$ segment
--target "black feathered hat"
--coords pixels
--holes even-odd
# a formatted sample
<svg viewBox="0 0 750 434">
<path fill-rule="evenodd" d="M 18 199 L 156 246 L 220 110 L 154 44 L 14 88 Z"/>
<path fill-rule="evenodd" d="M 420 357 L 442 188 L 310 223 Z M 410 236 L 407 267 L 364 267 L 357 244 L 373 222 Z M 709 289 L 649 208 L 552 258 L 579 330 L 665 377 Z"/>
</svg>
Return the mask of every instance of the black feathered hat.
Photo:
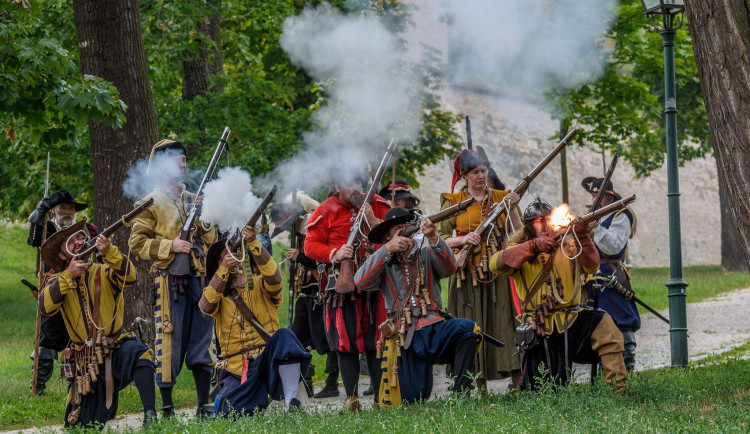
<svg viewBox="0 0 750 434">
<path fill-rule="evenodd" d="M 368 235 L 368 240 L 375 244 L 382 244 L 385 242 L 384 238 L 393 226 L 410 222 L 416 217 L 403 207 L 395 207 L 388 210 L 384 217 L 384 220 L 370 231 Z"/>
<path fill-rule="evenodd" d="M 581 186 L 587 191 L 592 194 L 597 194 L 600 190 L 604 181 L 604 178 L 590 177 L 585 177 L 581 183 Z M 604 189 L 604 193 L 613 196 L 617 200 L 622 199 L 621 195 L 615 192 L 611 181 L 608 181 Z"/>
<path fill-rule="evenodd" d="M 71 193 L 64 189 L 60 189 L 52 194 L 49 199 L 49 207 L 50 209 L 59 204 L 65 203 L 69 203 L 74 205 L 76 212 L 86 209 L 89 205 L 86 203 L 78 203 L 74 198 Z"/>
<path fill-rule="evenodd" d="M 476 150 L 463 149 L 458 155 L 454 161 L 454 167 L 451 191 L 454 191 L 455 185 L 461 177 L 478 166 L 482 165 L 490 169 L 490 163 L 483 148 L 477 145 Z"/>
<path fill-rule="evenodd" d="M 397 179 L 394 183 L 390 183 L 383 187 L 377 194 L 387 200 L 398 200 L 410 198 L 415 201 L 415 206 L 420 203 L 420 199 L 412 194 L 410 186 L 403 180 Z"/>
</svg>

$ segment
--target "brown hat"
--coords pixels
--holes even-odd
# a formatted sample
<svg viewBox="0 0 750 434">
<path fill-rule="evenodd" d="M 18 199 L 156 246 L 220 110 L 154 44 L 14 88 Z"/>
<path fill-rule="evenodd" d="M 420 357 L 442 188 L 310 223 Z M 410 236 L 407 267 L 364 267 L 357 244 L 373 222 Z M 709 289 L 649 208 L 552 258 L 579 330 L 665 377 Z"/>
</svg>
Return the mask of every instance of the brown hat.
<svg viewBox="0 0 750 434">
<path fill-rule="evenodd" d="M 86 218 L 83 219 L 68 227 L 54 233 L 41 245 L 41 255 L 44 262 L 52 268 L 55 272 L 59 272 L 65 269 L 67 261 L 63 260 L 59 256 L 62 246 L 70 236 L 81 230 L 88 234 L 88 229 L 86 227 Z"/>
<path fill-rule="evenodd" d="M 151 152 L 149 156 L 147 174 L 150 169 L 151 164 L 155 155 L 168 150 L 172 150 L 178 154 L 186 155 L 186 148 L 181 142 L 168 139 L 163 139 L 156 143 L 152 148 Z"/>
</svg>

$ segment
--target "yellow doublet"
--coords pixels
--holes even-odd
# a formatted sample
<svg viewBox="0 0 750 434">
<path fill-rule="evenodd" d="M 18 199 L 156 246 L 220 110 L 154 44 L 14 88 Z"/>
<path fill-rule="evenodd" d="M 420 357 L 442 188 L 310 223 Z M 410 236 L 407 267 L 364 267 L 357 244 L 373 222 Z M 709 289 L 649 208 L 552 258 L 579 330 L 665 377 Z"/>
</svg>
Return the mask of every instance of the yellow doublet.
<svg viewBox="0 0 750 434">
<path fill-rule="evenodd" d="M 243 350 L 258 347 L 245 353 L 245 357 L 257 355 L 261 352 L 265 343 L 252 325 L 243 318 L 233 300 L 223 296 L 229 289 L 227 283 L 230 277 L 229 269 L 219 265 L 217 271 L 204 291 L 199 306 L 203 312 L 216 318 L 216 330 L 223 357 L 230 356 L 225 369 L 236 375 L 242 375 L 243 359 Z M 252 311 L 257 321 L 271 334 L 280 328 L 277 310 L 283 300 L 281 279 L 275 262 L 262 248 L 261 242 L 256 239 L 244 246 L 253 256 L 260 271 L 260 275 L 253 274 L 244 288 L 237 289 L 245 303 Z M 259 258 L 268 257 L 267 263 L 261 264 Z M 278 283 L 269 283 L 268 280 L 278 280 Z"/>
<path fill-rule="evenodd" d="M 71 341 L 79 345 L 89 338 L 89 322 L 94 311 L 95 287 L 95 275 L 100 274 L 100 300 L 97 327 L 104 328 L 104 336 L 117 335 L 122 328 L 124 303 L 122 290 L 132 285 L 136 280 L 135 268 L 131 262 L 122 256 L 117 247 L 113 245 L 103 254 L 104 264 L 93 264 L 86 270 L 84 275 L 74 279 L 67 269 L 52 276 L 42 290 L 39 297 L 39 307 L 43 315 L 49 316 L 61 311 Z"/>
<path fill-rule="evenodd" d="M 194 198 L 194 194 L 185 191 L 183 185 L 183 190 L 179 198 L 172 197 L 163 187 L 158 187 L 147 196 L 140 203 L 154 197 L 154 205 L 148 208 L 133 220 L 132 229 L 129 241 L 130 249 L 142 259 L 154 261 L 151 269 L 166 269 L 174 258 L 174 254 L 171 250 L 173 240 L 178 236 L 187 217 L 188 205 Z M 205 229 L 200 221 L 196 221 L 196 225 L 204 243 L 209 246 L 215 242 L 217 237 L 216 231 L 212 228 Z M 196 274 L 201 276 L 204 272 L 204 266 L 191 255 Z"/>
<path fill-rule="evenodd" d="M 550 274 L 550 281 L 555 283 L 556 289 L 554 295 L 549 283 L 544 283 L 528 303 L 522 307 L 525 313 L 531 313 L 535 306 L 541 305 L 547 298 L 552 297 L 554 311 L 544 324 L 544 331 L 548 334 L 554 333 L 555 328 L 560 334 L 573 324 L 577 317 L 577 308 L 587 300 L 586 290 L 581 290 L 582 281 L 581 277 L 582 271 L 586 273 L 593 273 L 597 271 L 582 268 L 578 260 L 572 261 L 565 257 L 562 250 L 558 248 L 554 256 L 555 263 Z M 544 263 L 538 257 L 524 263 L 520 269 L 515 269 L 502 263 L 502 251 L 492 256 L 490 263 L 492 273 L 509 275 L 513 278 L 518 295 L 522 303 L 528 292 L 535 284 L 544 267 Z M 522 314 L 517 317 L 520 322 L 524 322 L 526 314 Z"/>
</svg>

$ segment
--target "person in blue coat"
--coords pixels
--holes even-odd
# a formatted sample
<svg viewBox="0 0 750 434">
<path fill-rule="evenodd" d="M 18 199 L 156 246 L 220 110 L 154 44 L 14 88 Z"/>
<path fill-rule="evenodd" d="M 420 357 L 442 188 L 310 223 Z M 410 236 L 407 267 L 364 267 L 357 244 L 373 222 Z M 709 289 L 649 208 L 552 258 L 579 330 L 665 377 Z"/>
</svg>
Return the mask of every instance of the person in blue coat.
<svg viewBox="0 0 750 434">
<path fill-rule="evenodd" d="M 635 235 L 637 221 L 635 213 L 628 207 L 602 217 L 593 229 L 592 238 L 600 254 L 599 275 L 607 277 L 614 276 L 627 290 L 632 290 L 629 273 L 624 264 L 629 239 Z M 635 332 L 640 329 L 641 321 L 635 302 L 631 300 L 626 300 L 624 296 L 615 290 L 609 289 L 602 291 L 596 290 L 594 286 L 597 280 L 595 275 L 588 275 L 587 280 L 588 297 L 598 303 L 598 307 L 610 314 L 623 335 L 625 349 L 623 355 L 628 372 L 635 368 L 636 342 Z M 582 187 L 592 195 L 592 203 L 604 183 L 604 178 L 587 177 L 582 182 Z M 622 198 L 619 194 L 614 191 L 613 185 L 610 180 L 605 186 L 601 206 L 605 206 Z"/>
</svg>

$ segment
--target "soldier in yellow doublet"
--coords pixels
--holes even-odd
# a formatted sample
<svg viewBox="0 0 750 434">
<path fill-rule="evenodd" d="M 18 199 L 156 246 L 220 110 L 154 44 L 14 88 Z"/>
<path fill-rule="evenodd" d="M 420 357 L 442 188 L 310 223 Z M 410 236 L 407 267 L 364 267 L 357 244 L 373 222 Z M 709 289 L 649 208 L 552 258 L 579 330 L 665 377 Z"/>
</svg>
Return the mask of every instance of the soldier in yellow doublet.
<svg viewBox="0 0 750 434">
<path fill-rule="evenodd" d="M 518 317 L 521 323 L 529 326 L 529 333 L 537 339 L 526 338 L 527 342 L 523 360 L 525 374 L 521 388 L 535 390 L 539 378 L 548 378 L 558 384 L 567 384 L 571 379 L 572 363 L 594 363 L 601 362 L 607 382 L 614 385 L 620 395 L 625 391 L 627 374 L 622 353 L 624 348 L 622 333 L 618 330 L 609 314 L 586 306 L 586 290 L 582 288 L 582 274 L 595 272 L 599 265 L 599 254 L 588 233 L 586 224 L 579 220 L 574 223 L 573 233 L 561 243 L 558 235 L 551 231 L 548 220 L 553 208 L 546 202 L 536 199 L 526 208 L 524 227 L 513 236 L 508 247 L 491 258 L 491 272 L 511 276 L 515 282 L 524 312 Z M 545 364 L 545 371 L 539 368 Z"/>
<path fill-rule="evenodd" d="M 60 271 L 50 277 L 39 295 L 38 308 L 45 317 L 61 312 L 70 341 L 61 358 L 61 372 L 70 382 L 65 413 L 65 425 L 86 426 L 90 423 L 105 423 L 116 416 L 119 392 L 133 381 L 137 386 L 144 408 L 144 424 L 148 425 L 156 419 L 155 409 L 153 352 L 144 344 L 123 333 L 124 291 L 136 281 L 135 266 L 102 234 L 96 240 L 96 247 L 103 256 L 103 264 L 91 263 L 88 258 L 72 257 L 69 253 L 79 253 L 88 236 L 85 219 L 57 232 L 42 245 L 42 255 L 45 262 Z"/>
<path fill-rule="evenodd" d="M 453 316 L 471 319 L 484 331 L 506 343 L 511 342 L 516 324 L 512 292 L 509 280 L 506 276 L 498 276 L 490 273 L 489 264 L 490 256 L 500 250 L 507 237 L 506 222 L 509 230 L 521 227 L 520 213 L 517 207 L 518 195 L 510 191 L 492 189 L 487 186 L 489 162 L 483 152 L 463 150 L 457 159 L 454 176 L 454 184 L 462 177 L 467 183 L 459 192 L 441 194 L 441 210 L 473 197 L 475 201 L 466 212 L 438 223 L 438 232 L 456 253 L 466 245 L 473 246 L 464 266 L 451 277 L 447 309 Z M 494 380 L 512 376 L 516 386 L 520 375 L 520 361 L 510 345 L 503 348 L 485 345 L 475 359 L 474 373 L 481 373 L 479 384 L 481 388 L 485 380 Z M 495 221 L 495 226 L 481 237 L 473 232 L 493 207 L 504 200 L 510 201 L 511 207 L 510 220 L 504 211 Z"/>
<path fill-rule="evenodd" d="M 270 397 L 279 401 L 281 389 L 287 407 L 300 405 L 296 397 L 300 374 L 308 369 L 311 357 L 304 349 L 290 329 L 280 329 L 277 309 L 283 300 L 281 275 L 275 262 L 259 241 L 253 228 L 247 227 L 242 231 L 244 258 L 242 262 L 226 252 L 225 245 L 226 239 L 220 240 L 209 250 L 207 262 L 208 272 L 212 277 L 200 301 L 200 307 L 203 312 L 216 318 L 216 331 L 221 350 L 219 369 L 219 381 L 220 389 L 216 414 L 227 415 L 232 411 L 251 414 L 268 406 Z"/>
<path fill-rule="evenodd" d="M 179 239 L 181 229 L 188 215 L 190 203 L 201 199 L 186 191 L 181 179 L 186 168 L 185 149 L 181 143 L 163 139 L 153 147 L 149 167 L 166 172 L 162 183 L 143 199 L 153 198 L 155 204 L 134 219 L 129 242 L 130 249 L 142 259 L 153 261 L 151 272 L 153 280 L 155 325 L 156 329 L 155 351 L 156 355 L 156 382 L 161 391 L 164 417 L 173 416 L 172 389 L 184 363 L 194 376 L 198 398 L 198 415 L 205 416 L 210 413 L 208 398 L 213 362 L 211 351 L 214 322 L 213 318 L 202 313 L 198 306 L 205 280 L 205 251 L 216 239 L 216 230 L 197 219 L 188 241 Z M 191 260 L 191 270 L 189 276 L 174 276 L 169 274 L 168 268 L 176 253 L 189 253 Z"/>
</svg>

